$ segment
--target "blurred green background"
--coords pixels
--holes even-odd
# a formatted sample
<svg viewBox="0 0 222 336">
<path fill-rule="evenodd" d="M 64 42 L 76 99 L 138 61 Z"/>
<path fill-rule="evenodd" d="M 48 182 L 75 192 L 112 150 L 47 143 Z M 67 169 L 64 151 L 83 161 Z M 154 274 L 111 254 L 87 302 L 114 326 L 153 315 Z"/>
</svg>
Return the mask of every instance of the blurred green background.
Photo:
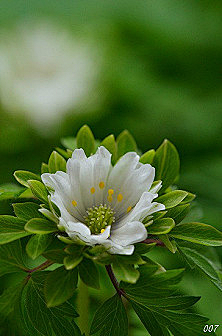
<svg viewBox="0 0 222 336">
<path fill-rule="evenodd" d="M 0 172 L 0 184 L 15 182 L 12 175 L 15 170 L 22 169 L 38 172 L 42 161 L 46 161 L 53 147 L 60 145 L 60 137 L 75 135 L 80 126 L 86 123 L 91 127 L 96 137 L 100 139 L 111 133 L 117 135 L 124 129 L 128 129 L 136 139 L 139 148 L 143 151 L 156 147 L 167 137 L 177 146 L 181 159 L 181 177 L 178 186 L 197 194 L 195 219 L 210 223 L 221 230 L 222 204 L 222 112 L 222 1 L 193 0 L 181 1 L 172 0 L 140 1 L 67 1 L 31 1 L 1 0 L 0 15 L 0 154 L 1 159 Z M 222 306 L 220 294 L 210 283 L 197 275 L 190 277 L 188 274 L 183 283 L 183 290 L 188 294 L 203 295 L 202 301 L 198 304 L 199 312 L 207 315 L 212 323 L 220 324 Z M 154 256 L 169 268 L 177 267 L 180 263 L 167 253 L 160 252 Z M 0 203 L 0 214 L 10 210 L 8 204 Z M 145 336 L 146 332 L 142 329 L 135 332 L 132 326 L 131 335 Z M 138 321 L 132 317 L 132 324 L 136 326 Z"/>
</svg>

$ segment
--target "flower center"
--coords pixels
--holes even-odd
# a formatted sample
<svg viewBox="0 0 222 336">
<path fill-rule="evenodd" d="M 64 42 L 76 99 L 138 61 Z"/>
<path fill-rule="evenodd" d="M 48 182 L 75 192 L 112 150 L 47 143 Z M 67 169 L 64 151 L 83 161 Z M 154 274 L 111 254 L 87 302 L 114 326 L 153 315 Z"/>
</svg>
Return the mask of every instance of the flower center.
<svg viewBox="0 0 222 336">
<path fill-rule="evenodd" d="M 102 205 L 102 203 L 99 207 L 95 206 L 94 206 L 86 211 L 88 215 L 84 217 L 85 221 L 85 223 L 89 228 L 92 234 L 99 234 L 104 232 L 106 228 L 107 227 L 111 225 L 115 221 L 114 212 L 110 207 L 111 206 Z"/>
</svg>

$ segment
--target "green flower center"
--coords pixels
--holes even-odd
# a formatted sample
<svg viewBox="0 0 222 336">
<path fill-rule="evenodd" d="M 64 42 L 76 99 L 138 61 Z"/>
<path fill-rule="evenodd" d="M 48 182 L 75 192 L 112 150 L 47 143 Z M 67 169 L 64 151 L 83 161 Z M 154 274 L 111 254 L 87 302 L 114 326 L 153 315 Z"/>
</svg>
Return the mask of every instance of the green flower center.
<svg viewBox="0 0 222 336">
<path fill-rule="evenodd" d="M 85 223 L 89 228 L 92 234 L 99 234 L 104 232 L 106 228 L 107 227 L 111 225 L 115 221 L 114 212 L 109 206 L 103 205 L 98 206 L 100 207 L 94 206 L 86 211 L 88 215 L 84 217 L 85 221 Z"/>
</svg>

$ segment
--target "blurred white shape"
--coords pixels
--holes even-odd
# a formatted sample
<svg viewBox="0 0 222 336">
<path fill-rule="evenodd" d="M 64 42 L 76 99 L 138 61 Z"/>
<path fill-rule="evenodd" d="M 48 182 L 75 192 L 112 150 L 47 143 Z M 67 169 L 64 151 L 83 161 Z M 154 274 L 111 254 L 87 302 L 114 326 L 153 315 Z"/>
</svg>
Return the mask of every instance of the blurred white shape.
<svg viewBox="0 0 222 336">
<path fill-rule="evenodd" d="M 18 26 L 12 31 L 3 33 L 0 44 L 0 97 L 3 107 L 10 112 L 15 113 L 25 113 L 28 119 L 45 135 L 47 130 L 52 130 L 61 120 L 64 114 L 71 109 L 77 110 L 87 101 L 87 97 L 93 94 L 93 90 L 98 69 L 98 54 L 95 62 L 96 52 L 87 42 L 73 36 L 63 27 L 58 26 L 48 22 L 43 22 L 39 23 L 28 23 Z"/>
</svg>

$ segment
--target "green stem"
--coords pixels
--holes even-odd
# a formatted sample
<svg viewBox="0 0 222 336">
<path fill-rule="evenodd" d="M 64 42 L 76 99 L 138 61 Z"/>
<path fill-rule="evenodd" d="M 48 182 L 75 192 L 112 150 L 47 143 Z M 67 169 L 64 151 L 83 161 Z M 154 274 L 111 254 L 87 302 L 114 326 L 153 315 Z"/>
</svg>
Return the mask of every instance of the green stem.
<svg viewBox="0 0 222 336">
<path fill-rule="evenodd" d="M 79 327 L 82 333 L 85 333 L 85 336 L 89 336 L 89 297 L 88 288 L 80 279 L 79 290 L 79 291 L 77 299 L 78 312 L 80 316 L 78 319 L 79 325 Z"/>
</svg>

